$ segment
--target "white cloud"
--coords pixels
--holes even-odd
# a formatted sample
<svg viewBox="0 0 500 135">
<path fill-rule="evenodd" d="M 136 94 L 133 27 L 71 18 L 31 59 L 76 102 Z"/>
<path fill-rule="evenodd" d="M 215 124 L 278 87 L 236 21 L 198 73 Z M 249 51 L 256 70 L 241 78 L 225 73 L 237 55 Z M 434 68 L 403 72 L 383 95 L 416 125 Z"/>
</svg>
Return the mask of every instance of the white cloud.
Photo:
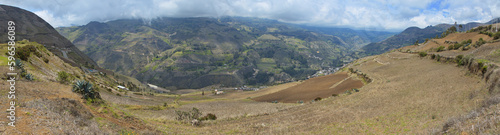
<svg viewBox="0 0 500 135">
<path fill-rule="evenodd" d="M 395 0 L 361 0 L 357 1 L 343 0 L 125 0 L 121 1 L 113 0 L 109 1 L 97 0 L 76 0 L 72 1 L 60 0 L 20 0 L 16 1 L 6 0 L 0 0 L 0 3 L 16 6 L 27 9 L 36 13 L 55 27 L 62 26 L 68 26 L 74 24 L 83 25 L 91 21 L 106 21 L 125 18 L 144 18 L 148 19 L 165 16 L 176 17 L 208 17 L 231 16 L 259 17 L 279 20 L 284 22 L 297 23 L 302 23 L 314 25 L 357 28 L 358 29 L 381 30 L 400 30 L 412 26 L 424 27 L 441 23 L 464 23 L 472 21 L 486 22 L 495 17 L 500 17 L 500 1 L 496 0 L 445 0 L 441 1 L 421 0 L 409 0 L 405 1 Z"/>
</svg>

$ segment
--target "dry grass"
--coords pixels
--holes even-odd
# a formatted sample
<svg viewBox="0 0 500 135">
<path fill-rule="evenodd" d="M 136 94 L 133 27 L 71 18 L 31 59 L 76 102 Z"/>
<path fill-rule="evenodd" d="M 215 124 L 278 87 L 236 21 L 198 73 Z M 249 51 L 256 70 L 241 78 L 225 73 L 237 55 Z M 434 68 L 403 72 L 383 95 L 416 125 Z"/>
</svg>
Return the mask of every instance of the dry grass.
<svg viewBox="0 0 500 135">
<path fill-rule="evenodd" d="M 354 88 L 359 88 L 363 86 L 362 82 L 358 80 L 354 80 L 351 78 L 346 78 L 348 77 L 347 73 L 340 73 L 324 76 L 313 78 L 306 81 L 300 84 L 277 92 L 265 95 L 259 97 L 253 98 L 253 100 L 265 102 L 275 101 L 289 103 L 296 103 L 299 101 L 307 102 L 312 100 L 318 97 L 322 98 L 326 98 L 332 96 L 332 94 L 340 94 L 346 90 L 350 90 Z"/>
<path fill-rule="evenodd" d="M 362 87 L 358 93 L 325 99 L 319 102 L 297 105 L 262 103 L 240 99 L 258 92 L 237 92 L 224 96 L 209 96 L 216 99 L 202 99 L 198 102 L 194 97 L 186 98 L 186 102 L 193 101 L 174 109 L 154 110 L 129 110 L 131 114 L 152 123 L 157 124 L 157 128 L 172 134 L 293 134 L 389 134 L 393 133 L 412 134 L 425 134 L 430 133 L 445 123 L 454 116 L 467 113 L 472 110 L 487 97 L 487 90 L 483 89 L 484 83 L 480 77 L 468 75 L 466 70 L 451 64 L 441 63 L 426 59 L 422 59 L 415 55 L 399 53 L 390 54 L 382 55 L 361 59 L 353 63 L 352 68 L 362 71 L 375 81 Z M 187 110 L 193 107 L 199 108 L 205 113 L 215 113 L 220 119 L 213 121 L 205 122 L 202 127 L 196 128 L 174 121 L 173 110 Z M 290 84 L 286 84 L 281 90 L 288 88 Z M 387 64 L 381 64 L 374 59 L 381 61 Z M 221 97 L 225 100 L 217 100 Z M 191 94 L 185 96 L 196 96 Z"/>
</svg>

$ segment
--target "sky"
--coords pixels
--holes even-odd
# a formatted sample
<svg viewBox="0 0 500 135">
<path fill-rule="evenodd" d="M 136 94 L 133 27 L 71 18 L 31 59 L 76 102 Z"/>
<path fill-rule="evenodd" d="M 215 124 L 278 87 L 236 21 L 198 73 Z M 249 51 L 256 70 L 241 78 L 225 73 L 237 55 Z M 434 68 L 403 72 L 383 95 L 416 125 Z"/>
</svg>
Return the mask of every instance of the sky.
<svg viewBox="0 0 500 135">
<path fill-rule="evenodd" d="M 84 25 L 92 21 L 104 22 L 119 19 L 140 18 L 148 20 L 160 17 L 212 17 L 235 16 L 267 18 L 289 23 L 331 27 L 343 27 L 356 29 L 382 31 L 401 31 L 410 26 L 424 27 L 444 23 L 486 22 L 500 16 L 500 0 L 385 0 L 0 0 L 0 4 L 15 6 L 33 12 L 55 27 L 60 27 L 78 25 Z"/>
</svg>

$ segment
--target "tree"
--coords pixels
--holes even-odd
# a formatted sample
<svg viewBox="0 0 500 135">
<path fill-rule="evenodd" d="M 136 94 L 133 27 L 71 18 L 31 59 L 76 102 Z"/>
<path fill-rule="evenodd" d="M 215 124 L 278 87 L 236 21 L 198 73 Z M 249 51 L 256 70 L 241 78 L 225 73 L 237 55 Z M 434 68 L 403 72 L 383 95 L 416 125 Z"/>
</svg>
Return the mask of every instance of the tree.
<svg viewBox="0 0 500 135">
<path fill-rule="evenodd" d="M 463 25 L 461 23 L 459 26 L 459 33 L 463 27 Z"/>
</svg>

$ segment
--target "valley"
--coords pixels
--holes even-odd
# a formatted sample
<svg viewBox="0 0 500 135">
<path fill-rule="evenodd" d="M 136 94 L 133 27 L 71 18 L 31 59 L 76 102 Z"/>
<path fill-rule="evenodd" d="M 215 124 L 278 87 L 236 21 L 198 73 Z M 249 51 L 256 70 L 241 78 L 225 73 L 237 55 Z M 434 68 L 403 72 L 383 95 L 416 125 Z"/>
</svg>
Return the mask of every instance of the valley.
<svg viewBox="0 0 500 135">
<path fill-rule="evenodd" d="M 369 42 L 380 40 L 392 34 L 388 32 L 354 31 L 349 29 L 331 28 L 323 30 L 313 27 L 298 26 L 267 19 L 240 17 L 202 18 L 163 18 L 153 19 L 148 25 L 139 19 L 128 19 L 111 21 L 103 23 L 99 22 L 92 22 L 84 26 L 74 27 L 57 28 L 60 33 L 66 37 L 101 66 L 118 73 L 134 77 L 141 81 L 150 83 L 173 90 L 177 89 L 202 88 L 212 85 L 221 84 L 234 87 L 244 85 L 268 85 L 305 79 L 318 71 L 341 66 L 358 57 L 350 52 Z"/>
</svg>

